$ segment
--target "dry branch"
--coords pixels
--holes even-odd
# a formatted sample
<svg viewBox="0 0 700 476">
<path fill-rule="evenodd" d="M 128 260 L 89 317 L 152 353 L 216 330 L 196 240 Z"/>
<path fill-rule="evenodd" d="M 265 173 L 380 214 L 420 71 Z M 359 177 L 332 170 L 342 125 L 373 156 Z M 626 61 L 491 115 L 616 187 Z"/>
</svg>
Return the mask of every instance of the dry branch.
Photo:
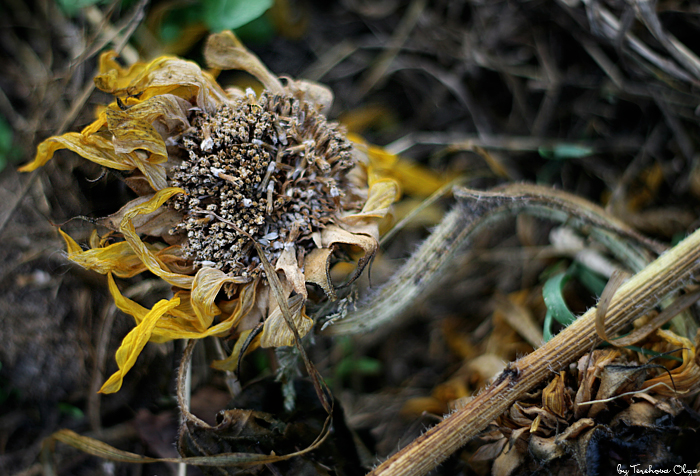
<svg viewBox="0 0 700 476">
<path fill-rule="evenodd" d="M 426 474 L 486 428 L 488 424 L 505 411 L 526 393 L 558 371 L 578 359 L 601 341 L 595 326 L 596 308 L 592 308 L 546 344 L 527 356 L 508 365 L 491 386 L 477 396 L 463 408 L 447 418 L 387 460 L 369 474 L 373 476 L 405 476 Z M 629 279 L 618 289 L 608 309 L 605 324 L 608 334 L 616 333 L 658 304 L 663 299 L 691 282 L 700 268 L 700 229 Z"/>
</svg>

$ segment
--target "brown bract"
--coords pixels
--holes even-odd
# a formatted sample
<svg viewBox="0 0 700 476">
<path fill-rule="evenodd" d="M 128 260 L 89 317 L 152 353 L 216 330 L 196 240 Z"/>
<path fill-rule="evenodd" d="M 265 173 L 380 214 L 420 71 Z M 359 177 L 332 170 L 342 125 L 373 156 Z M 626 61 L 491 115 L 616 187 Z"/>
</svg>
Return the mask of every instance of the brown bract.
<svg viewBox="0 0 700 476">
<path fill-rule="evenodd" d="M 378 224 L 398 195 L 398 183 L 380 173 L 370 149 L 347 139 L 340 128 L 322 115 L 332 101 L 332 93 L 320 84 L 289 79 L 280 82 L 230 31 L 210 36 L 204 54 L 211 68 L 244 70 L 261 82 L 263 91 L 222 89 L 211 74 L 193 63 L 168 55 L 124 69 L 115 60 L 115 53 L 103 54 L 95 86 L 117 98 L 83 131 L 50 138 L 40 144 L 34 161 L 21 169 L 29 172 L 47 163 L 58 149 L 68 149 L 99 165 L 128 173 L 125 182 L 138 196 L 111 215 L 98 222 L 112 231 L 101 238 L 94 234 L 86 251 L 61 230 L 71 261 L 109 276 L 110 290 L 118 307 L 135 318 L 136 325 L 117 352 L 118 370 L 100 390 L 105 393 L 116 392 L 147 341 L 161 342 L 181 338 L 240 335 L 231 357 L 215 364 L 217 368 L 233 369 L 250 330 L 264 321 L 263 331 L 250 345 L 272 347 L 291 345 L 295 336 L 283 317 L 276 296 L 285 296 L 299 335 L 306 335 L 314 323 L 305 313 L 309 282 L 318 285 L 331 300 L 336 297 L 329 273 L 334 251 L 345 246 L 360 252 L 354 280 L 376 253 L 379 235 Z M 113 277 L 128 278 L 147 270 L 174 286 L 174 297 L 148 309 L 121 295 Z M 272 293 L 262 261 L 266 260 L 278 274 L 282 289 Z"/>
</svg>

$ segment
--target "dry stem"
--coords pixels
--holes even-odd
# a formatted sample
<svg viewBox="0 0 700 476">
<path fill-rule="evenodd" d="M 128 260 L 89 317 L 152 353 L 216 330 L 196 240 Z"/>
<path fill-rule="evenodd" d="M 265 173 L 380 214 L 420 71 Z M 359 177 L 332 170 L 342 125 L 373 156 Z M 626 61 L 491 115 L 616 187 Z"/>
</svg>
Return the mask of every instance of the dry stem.
<svg viewBox="0 0 700 476">
<path fill-rule="evenodd" d="M 531 389 L 585 354 L 593 345 L 601 342 L 595 327 L 596 309 L 592 308 L 546 344 L 527 356 L 507 366 L 492 385 L 476 397 L 466 406 L 441 422 L 371 472 L 370 476 L 402 476 L 426 474 L 484 429 L 491 422 Z M 659 303 L 662 299 L 690 282 L 700 267 L 700 229 L 636 274 L 620 287 L 608 309 L 605 324 L 608 333 L 616 333 Z"/>
</svg>

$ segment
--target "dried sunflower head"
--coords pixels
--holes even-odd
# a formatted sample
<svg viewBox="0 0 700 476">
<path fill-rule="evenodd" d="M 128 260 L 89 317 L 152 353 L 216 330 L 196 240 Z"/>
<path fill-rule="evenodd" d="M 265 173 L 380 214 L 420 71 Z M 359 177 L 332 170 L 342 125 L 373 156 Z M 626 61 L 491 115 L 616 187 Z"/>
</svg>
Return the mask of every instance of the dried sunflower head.
<svg viewBox="0 0 700 476">
<path fill-rule="evenodd" d="M 229 32 L 210 36 L 204 54 L 211 68 L 245 70 L 264 85 L 262 93 L 220 88 L 213 76 L 192 62 L 166 56 L 127 68 L 120 67 L 113 52 L 102 55 L 96 87 L 115 96 L 116 101 L 99 114 L 97 120 L 80 132 L 49 138 L 40 144 L 34 161 L 21 169 L 29 172 L 47 163 L 58 149 L 68 149 L 101 166 L 124 171 L 126 183 L 138 196 L 100 223 L 113 231 L 101 238 L 94 232 L 86 251 L 64 232 L 69 258 L 80 265 L 108 275 L 109 287 L 118 307 L 135 318 L 137 325 L 126 337 L 116 355 L 119 370 L 104 385 L 101 392 L 115 392 L 147 342 L 239 334 L 239 340 L 230 358 L 214 364 L 220 368 L 232 368 L 248 334 L 260 321 L 265 326 L 253 345 L 272 347 L 292 345 L 293 339 L 275 296 L 284 295 L 300 336 L 307 334 L 314 322 L 304 313 L 308 283 L 319 285 L 331 300 L 336 296 L 328 273 L 335 252 L 341 245 L 356 250 L 359 257 L 353 280 L 373 256 L 378 244 L 378 225 L 399 193 L 396 182 L 377 173 L 367 148 L 350 141 L 337 124 L 328 121 L 322 112 L 329 107 L 333 96 L 326 87 L 307 81 L 279 80 Z M 130 277 L 147 270 L 174 286 L 174 297 L 147 309 L 122 295 L 113 277 Z M 282 289 L 272 293 L 264 265 L 272 265 Z"/>
</svg>

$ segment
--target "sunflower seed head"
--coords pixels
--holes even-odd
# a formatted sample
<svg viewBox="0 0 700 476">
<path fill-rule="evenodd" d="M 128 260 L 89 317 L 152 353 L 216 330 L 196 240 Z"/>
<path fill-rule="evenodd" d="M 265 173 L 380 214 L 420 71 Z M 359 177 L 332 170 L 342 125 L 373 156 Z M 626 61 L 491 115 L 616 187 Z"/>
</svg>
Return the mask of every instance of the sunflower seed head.
<svg viewBox="0 0 700 476">
<path fill-rule="evenodd" d="M 299 249 L 311 249 L 314 245 L 310 235 L 331 222 L 343 206 L 344 191 L 347 185 L 347 172 L 354 164 L 350 143 L 336 124 L 328 122 L 315 106 L 291 95 L 273 95 L 265 90 L 257 99 L 253 93 L 239 99 L 232 105 L 223 105 L 212 116 L 202 111 L 193 111 L 191 121 L 193 128 L 184 135 L 181 144 L 186 154 L 185 161 L 172 173 L 171 184 L 184 189 L 188 194 L 174 197 L 170 205 L 184 213 L 184 219 L 172 232 L 185 231 L 187 238 L 182 251 L 198 266 L 208 265 L 235 274 L 253 276 L 262 273 L 262 267 L 247 236 L 238 232 L 236 227 L 251 236 L 261 245 L 269 262 L 275 263 L 287 243 L 294 242 Z"/>
</svg>

